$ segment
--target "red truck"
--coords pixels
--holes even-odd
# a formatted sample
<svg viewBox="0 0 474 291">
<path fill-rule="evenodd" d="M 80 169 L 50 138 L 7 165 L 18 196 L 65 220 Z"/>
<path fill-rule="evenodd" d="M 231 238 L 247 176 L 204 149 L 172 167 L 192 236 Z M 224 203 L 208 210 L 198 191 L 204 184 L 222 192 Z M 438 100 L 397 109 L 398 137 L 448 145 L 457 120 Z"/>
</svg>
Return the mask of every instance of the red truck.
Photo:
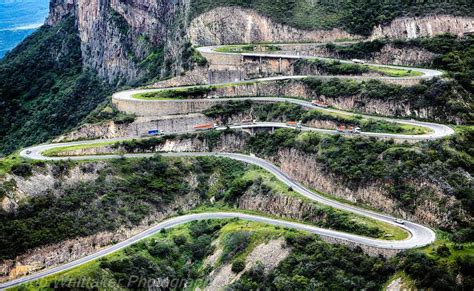
<svg viewBox="0 0 474 291">
<path fill-rule="evenodd" d="M 203 124 L 195 125 L 194 128 L 196 131 L 202 131 L 214 129 L 218 127 L 217 124 L 209 123 L 205 124 Z"/>
<path fill-rule="evenodd" d="M 289 126 L 290 126 L 298 128 L 301 128 L 302 126 L 302 121 L 297 121 L 299 122 L 293 121 L 289 121 L 285 123 Z"/>
<path fill-rule="evenodd" d="M 359 127 L 350 126 L 346 128 L 344 125 L 340 125 L 336 127 L 337 132 L 352 134 L 360 134 L 361 132 L 361 128 Z"/>
</svg>

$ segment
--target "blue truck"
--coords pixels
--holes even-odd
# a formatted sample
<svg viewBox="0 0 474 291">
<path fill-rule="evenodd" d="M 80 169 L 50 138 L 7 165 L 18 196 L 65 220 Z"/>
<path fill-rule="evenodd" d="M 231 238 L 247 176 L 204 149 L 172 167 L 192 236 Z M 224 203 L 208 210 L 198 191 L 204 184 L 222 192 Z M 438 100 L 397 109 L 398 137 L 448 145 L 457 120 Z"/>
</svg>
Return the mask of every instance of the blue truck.
<svg viewBox="0 0 474 291">
<path fill-rule="evenodd" d="M 148 136 L 152 136 L 163 135 L 164 133 L 163 131 L 158 129 L 153 129 L 155 130 L 149 130 L 148 132 Z"/>
</svg>

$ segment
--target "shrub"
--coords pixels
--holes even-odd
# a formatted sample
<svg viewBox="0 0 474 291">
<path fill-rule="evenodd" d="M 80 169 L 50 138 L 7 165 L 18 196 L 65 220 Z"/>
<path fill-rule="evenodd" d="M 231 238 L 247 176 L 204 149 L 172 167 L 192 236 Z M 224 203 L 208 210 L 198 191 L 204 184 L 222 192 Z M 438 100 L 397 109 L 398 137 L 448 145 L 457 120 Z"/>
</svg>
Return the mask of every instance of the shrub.
<svg viewBox="0 0 474 291">
<path fill-rule="evenodd" d="M 184 245 L 187 241 L 187 239 L 185 235 L 177 235 L 179 236 L 174 236 L 173 239 L 174 243 L 179 246 Z"/>
<path fill-rule="evenodd" d="M 32 167 L 30 164 L 24 163 L 20 163 L 22 164 L 16 164 L 12 166 L 11 170 L 13 174 L 26 178 L 32 175 Z"/>
<path fill-rule="evenodd" d="M 232 264 L 231 270 L 235 273 L 238 273 L 244 270 L 245 268 L 245 262 L 243 260 L 239 259 L 236 259 Z"/>
<path fill-rule="evenodd" d="M 231 233 L 225 235 L 223 241 L 224 246 L 223 250 L 222 259 L 225 262 L 231 259 L 237 254 L 245 249 L 248 245 L 251 233 L 246 231 L 239 231 Z"/>
</svg>

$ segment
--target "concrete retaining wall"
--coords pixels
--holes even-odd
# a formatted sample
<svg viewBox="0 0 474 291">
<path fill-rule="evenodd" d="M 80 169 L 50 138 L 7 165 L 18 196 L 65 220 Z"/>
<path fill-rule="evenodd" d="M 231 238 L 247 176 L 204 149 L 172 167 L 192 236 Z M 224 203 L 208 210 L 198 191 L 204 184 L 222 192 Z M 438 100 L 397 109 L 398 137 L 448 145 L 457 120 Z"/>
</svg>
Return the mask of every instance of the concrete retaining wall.
<svg viewBox="0 0 474 291">
<path fill-rule="evenodd" d="M 195 100 L 173 100 L 167 101 L 161 100 L 157 101 L 135 100 L 113 100 L 113 102 L 120 111 L 138 115 L 139 116 L 159 116 L 176 115 L 201 112 L 209 108 L 218 103 L 225 102 L 217 99 L 197 99 Z"/>
<path fill-rule="evenodd" d="M 138 116 L 145 116 L 152 117 L 201 112 L 220 102 L 227 102 L 214 98 L 221 97 L 241 97 L 254 96 L 258 97 L 277 96 L 284 96 L 301 97 L 311 99 L 319 99 L 337 108 L 344 110 L 353 110 L 363 113 L 374 114 L 378 114 L 386 116 L 414 116 L 422 118 L 431 118 L 431 108 L 424 108 L 421 110 L 416 110 L 412 109 L 409 100 L 397 100 L 365 99 L 359 96 L 346 96 L 334 98 L 322 96 L 318 96 L 302 82 L 297 80 L 280 80 L 276 81 L 259 82 L 230 86 L 221 86 L 213 89 L 202 98 L 210 97 L 211 99 L 179 100 L 161 100 L 157 101 L 137 100 L 119 100 L 113 99 L 113 102 L 120 111 L 136 114 Z M 329 80 L 329 77 L 322 80 Z"/>
<path fill-rule="evenodd" d="M 253 56 L 234 54 L 209 53 L 205 52 L 202 54 L 208 59 L 210 66 L 209 65 L 208 84 L 234 82 L 259 78 L 282 76 L 293 76 L 301 73 L 295 71 L 294 65 L 298 59 L 293 57 L 275 56 L 268 55 L 262 56 Z M 382 82 L 407 86 L 417 85 L 420 81 L 420 78 L 395 78 L 385 77 L 380 79 Z M 304 70 L 304 75 L 309 75 L 324 79 L 330 79 L 336 76 L 322 75 L 319 71 L 309 67 Z M 362 81 L 370 80 L 375 77 L 370 75 L 364 76 L 356 75 L 358 76 L 339 76 L 336 78 L 349 79 L 356 79 Z M 307 50 L 325 50 L 320 45 L 308 45 Z M 304 47 L 304 45 L 294 45 L 297 47 Z M 379 73 L 374 76 L 380 77 Z"/>
</svg>

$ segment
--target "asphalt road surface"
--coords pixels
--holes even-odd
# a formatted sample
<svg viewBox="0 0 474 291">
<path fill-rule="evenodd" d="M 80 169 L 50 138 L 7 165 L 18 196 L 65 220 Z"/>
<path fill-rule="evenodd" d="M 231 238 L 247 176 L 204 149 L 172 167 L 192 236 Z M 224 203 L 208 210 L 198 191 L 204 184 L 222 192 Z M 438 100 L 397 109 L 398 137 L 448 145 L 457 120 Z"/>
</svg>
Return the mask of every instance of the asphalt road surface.
<svg viewBox="0 0 474 291">
<path fill-rule="evenodd" d="M 310 190 L 292 179 L 273 164 L 254 156 L 231 153 L 212 153 L 184 152 L 182 153 L 161 153 L 161 155 L 169 157 L 195 157 L 206 156 L 225 157 L 261 167 L 274 175 L 282 182 L 297 192 L 313 201 L 403 228 L 410 234 L 408 239 L 397 241 L 380 240 L 328 229 L 324 229 L 304 224 L 254 215 L 233 212 L 216 212 L 185 215 L 168 219 L 135 236 L 124 241 L 72 262 L 0 284 L 1 289 L 42 278 L 49 275 L 68 270 L 126 247 L 159 231 L 164 228 L 169 228 L 196 220 L 209 219 L 239 218 L 284 227 L 307 231 L 312 233 L 382 249 L 402 250 L 425 246 L 432 243 L 435 239 L 435 233 L 430 229 L 419 224 L 404 220 L 403 224 L 397 223 L 394 217 L 349 205 L 327 198 Z M 42 154 L 45 150 L 67 146 L 86 145 L 111 141 L 119 141 L 133 138 L 132 137 L 105 140 L 79 141 L 75 142 L 37 145 L 20 151 L 20 156 L 25 158 L 39 160 L 96 160 L 120 158 L 137 158 L 150 157 L 155 154 L 136 154 L 114 155 L 58 157 L 47 157 Z M 384 120 L 391 122 L 421 126 L 429 129 L 429 133 L 421 135 L 407 135 L 363 132 L 360 134 L 379 138 L 392 138 L 406 140 L 428 140 L 441 138 L 454 134 L 453 130 L 446 125 L 410 120 L 404 120 L 382 117 L 365 116 L 370 118 Z M 311 108 L 317 108 L 323 111 L 353 115 L 353 113 L 326 108 L 317 107 L 309 102 L 298 99 L 275 97 L 239 97 L 235 98 L 222 98 L 218 100 L 252 100 L 260 102 L 288 102 Z M 420 72 L 422 76 L 416 76 L 399 78 L 387 77 L 373 77 L 377 79 L 425 79 L 440 76 L 442 72 L 427 69 L 371 64 L 373 66 L 402 69 L 407 69 Z M 136 100 L 132 96 L 139 93 L 154 92 L 167 89 L 137 89 L 115 93 L 112 98 L 131 101 Z M 270 122 L 258 122 L 250 124 L 230 125 L 231 128 L 273 127 L 280 127 L 295 128 L 284 123 Z M 246 53 L 241 55 L 251 56 L 295 58 L 315 58 L 314 56 L 284 55 L 261 53 Z M 283 76 L 258 79 L 258 81 L 265 81 L 289 79 L 300 79 L 308 76 Z M 335 130 L 318 129 L 303 126 L 302 131 L 317 131 L 329 134 L 337 134 Z M 138 100 L 142 102 L 193 102 L 193 100 Z M 214 51 L 216 47 L 203 47 L 197 49 L 202 52 L 221 54 L 229 54 Z M 234 82 L 233 84 L 251 83 L 256 80 Z M 200 87 L 198 86 L 187 86 L 182 88 Z M 222 131 L 226 127 L 221 127 L 217 129 Z M 205 99 L 211 102 L 216 99 Z M 352 63 L 349 61 L 340 61 L 346 63 Z M 358 78 L 352 76 L 346 78 Z"/>
</svg>

